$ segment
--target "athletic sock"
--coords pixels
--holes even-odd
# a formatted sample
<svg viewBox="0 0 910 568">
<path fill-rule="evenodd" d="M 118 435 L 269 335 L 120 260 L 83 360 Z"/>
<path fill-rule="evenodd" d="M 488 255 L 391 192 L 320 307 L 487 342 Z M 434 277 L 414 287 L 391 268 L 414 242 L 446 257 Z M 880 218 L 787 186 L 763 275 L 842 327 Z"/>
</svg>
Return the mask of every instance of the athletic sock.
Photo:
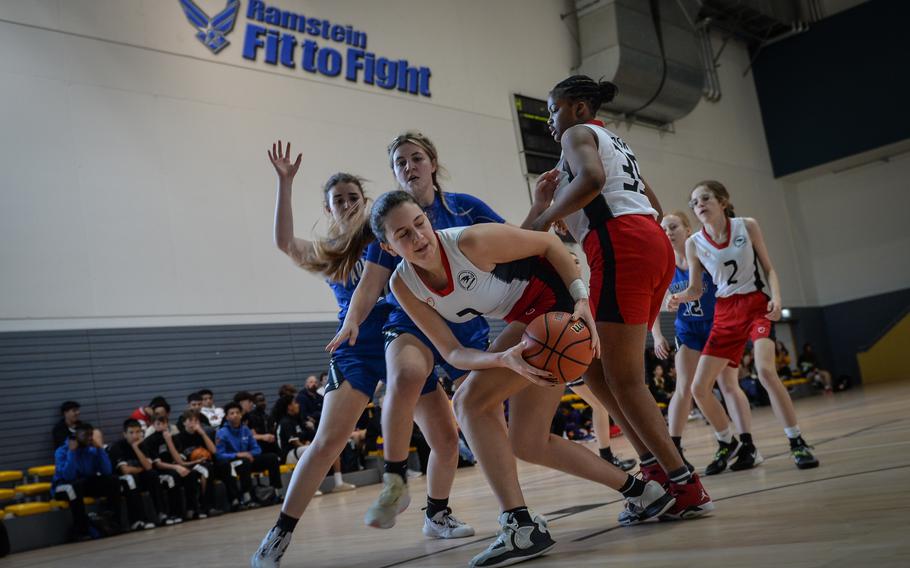
<svg viewBox="0 0 910 568">
<path fill-rule="evenodd" d="M 639 456 L 640 466 L 649 466 L 658 462 L 651 452 L 647 452 Z"/>
<path fill-rule="evenodd" d="M 334 477 L 335 486 L 337 487 L 343 484 L 344 483 L 342 473 L 340 472 L 335 472 L 333 477 Z"/>
<path fill-rule="evenodd" d="M 751 433 L 743 433 L 740 435 L 740 439 L 742 443 L 748 445 L 752 445 L 753 443 L 752 437 Z"/>
<path fill-rule="evenodd" d="M 398 475 L 402 478 L 405 483 L 407 483 L 407 459 L 402 461 L 396 462 L 386 461 L 384 464 L 384 473 L 393 473 Z"/>
<path fill-rule="evenodd" d="M 533 525 L 534 522 L 526 505 L 521 507 L 518 507 L 504 511 L 504 513 L 510 514 L 517 523 L 522 526 Z"/>
<path fill-rule="evenodd" d="M 600 457 L 608 461 L 613 461 L 614 456 L 610 447 L 605 448 L 600 448 L 599 451 Z"/>
<path fill-rule="evenodd" d="M 681 436 L 671 436 L 671 439 L 679 452 L 682 453 L 681 438 Z"/>
<path fill-rule="evenodd" d="M 801 438 L 801 431 L 798 425 L 791 427 L 785 427 L 784 430 L 786 437 L 791 441 L 791 448 L 794 444 L 792 440 Z"/>
<path fill-rule="evenodd" d="M 438 512 L 443 511 L 448 509 L 449 498 L 441 499 L 435 499 L 427 496 L 426 516 L 432 519 Z"/>
<path fill-rule="evenodd" d="M 668 473 L 668 477 L 671 483 L 677 484 L 681 484 L 688 483 L 690 480 L 692 475 L 688 468 L 685 465 L 681 467 Z"/>
<path fill-rule="evenodd" d="M 275 526 L 281 531 L 284 532 L 293 532 L 297 524 L 299 519 L 292 517 L 288 515 L 283 512 L 281 512 Z"/>
<path fill-rule="evenodd" d="M 728 426 L 725 430 L 721 431 L 715 431 L 714 435 L 718 441 L 726 445 L 732 444 L 735 438 L 734 437 L 731 428 Z"/>
<path fill-rule="evenodd" d="M 632 476 L 628 476 L 626 481 L 619 490 L 624 497 L 628 498 L 641 496 L 645 489 L 646 485 L 644 481 L 638 478 Z"/>
</svg>

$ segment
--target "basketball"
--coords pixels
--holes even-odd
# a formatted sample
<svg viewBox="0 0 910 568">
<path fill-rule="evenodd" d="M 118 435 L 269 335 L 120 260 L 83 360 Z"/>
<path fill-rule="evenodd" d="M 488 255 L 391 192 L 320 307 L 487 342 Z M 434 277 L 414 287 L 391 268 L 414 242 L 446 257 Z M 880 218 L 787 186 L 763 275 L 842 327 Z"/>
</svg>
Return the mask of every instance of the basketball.
<svg viewBox="0 0 910 568">
<path fill-rule="evenodd" d="M 564 312 L 548 312 L 537 317 L 529 324 L 524 333 L 523 339 L 527 345 L 523 353 L 525 360 L 531 365 L 551 372 L 559 382 L 569 382 L 577 379 L 586 371 L 594 355 L 591 345 L 591 331 L 582 320 L 572 321 L 571 314 Z"/>
<path fill-rule="evenodd" d="M 200 460 L 209 461 L 212 459 L 212 454 L 206 448 L 200 447 L 193 450 L 190 455 L 190 461 Z"/>
</svg>

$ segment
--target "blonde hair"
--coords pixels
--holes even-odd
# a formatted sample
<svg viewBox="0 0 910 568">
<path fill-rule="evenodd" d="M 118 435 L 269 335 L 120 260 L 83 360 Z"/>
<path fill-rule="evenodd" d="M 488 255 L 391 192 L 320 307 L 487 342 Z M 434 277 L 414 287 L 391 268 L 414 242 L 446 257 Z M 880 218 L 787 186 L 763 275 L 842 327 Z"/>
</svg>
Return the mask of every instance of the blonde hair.
<svg viewBox="0 0 910 568">
<path fill-rule="evenodd" d="M 678 218 L 683 226 L 691 233 L 692 231 L 692 226 L 690 221 L 687 215 L 683 210 L 677 210 L 664 216 L 674 216 Z"/>
<path fill-rule="evenodd" d="M 362 184 L 363 178 L 342 172 L 331 175 L 323 189 L 326 207 L 328 207 L 328 195 L 332 188 L 339 183 L 351 183 L 357 186 L 363 198 L 363 204 L 356 211 L 349 215 L 346 224 L 348 228 L 344 229 L 337 221 L 331 219 L 327 237 L 313 241 L 314 253 L 298 262 L 299 266 L 308 271 L 320 274 L 335 282 L 346 282 L 354 271 L 367 245 L 375 240 L 369 226 L 369 201 L 366 197 Z"/>
</svg>

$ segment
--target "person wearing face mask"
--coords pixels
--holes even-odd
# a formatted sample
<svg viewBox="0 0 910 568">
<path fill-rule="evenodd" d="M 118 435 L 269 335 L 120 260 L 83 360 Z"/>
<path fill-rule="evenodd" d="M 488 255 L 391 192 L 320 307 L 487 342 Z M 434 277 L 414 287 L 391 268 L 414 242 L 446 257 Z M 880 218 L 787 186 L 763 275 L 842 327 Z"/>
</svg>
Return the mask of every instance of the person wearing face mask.
<svg viewBox="0 0 910 568">
<path fill-rule="evenodd" d="M 758 222 L 751 218 L 735 217 L 728 190 L 719 181 L 707 180 L 696 184 L 691 194 L 690 206 L 704 227 L 686 240 L 686 255 L 690 270 L 689 287 L 671 296 L 668 305 L 671 309 L 700 298 L 703 292 L 702 273 L 707 271 L 716 287 L 717 301 L 712 329 L 698 362 L 693 381 L 693 396 L 714 430 L 720 446 L 732 459 L 740 450 L 743 444 L 732 435 L 729 421 L 720 404 L 712 394 L 715 378 L 725 366 L 737 367 L 742 357 L 747 341 L 752 340 L 756 367 L 760 381 L 767 391 L 776 417 L 783 425 L 795 465 L 800 469 L 818 468 L 819 462 L 802 436 L 793 403 L 776 370 L 772 322 L 780 319 L 782 306 L 780 285 Z"/>
</svg>

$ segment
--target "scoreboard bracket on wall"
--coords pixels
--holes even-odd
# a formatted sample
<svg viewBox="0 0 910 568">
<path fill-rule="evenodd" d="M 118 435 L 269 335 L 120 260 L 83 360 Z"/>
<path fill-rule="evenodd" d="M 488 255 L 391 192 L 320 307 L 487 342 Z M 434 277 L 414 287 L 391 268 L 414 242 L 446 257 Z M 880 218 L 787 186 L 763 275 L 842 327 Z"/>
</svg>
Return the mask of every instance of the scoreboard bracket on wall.
<svg viewBox="0 0 910 568">
<path fill-rule="evenodd" d="M 516 132 L 523 171 L 526 176 L 536 176 L 555 167 L 561 154 L 561 147 L 553 138 L 547 125 L 549 115 L 546 101 L 517 94 L 512 94 L 512 103 L 515 118 Z"/>
</svg>

